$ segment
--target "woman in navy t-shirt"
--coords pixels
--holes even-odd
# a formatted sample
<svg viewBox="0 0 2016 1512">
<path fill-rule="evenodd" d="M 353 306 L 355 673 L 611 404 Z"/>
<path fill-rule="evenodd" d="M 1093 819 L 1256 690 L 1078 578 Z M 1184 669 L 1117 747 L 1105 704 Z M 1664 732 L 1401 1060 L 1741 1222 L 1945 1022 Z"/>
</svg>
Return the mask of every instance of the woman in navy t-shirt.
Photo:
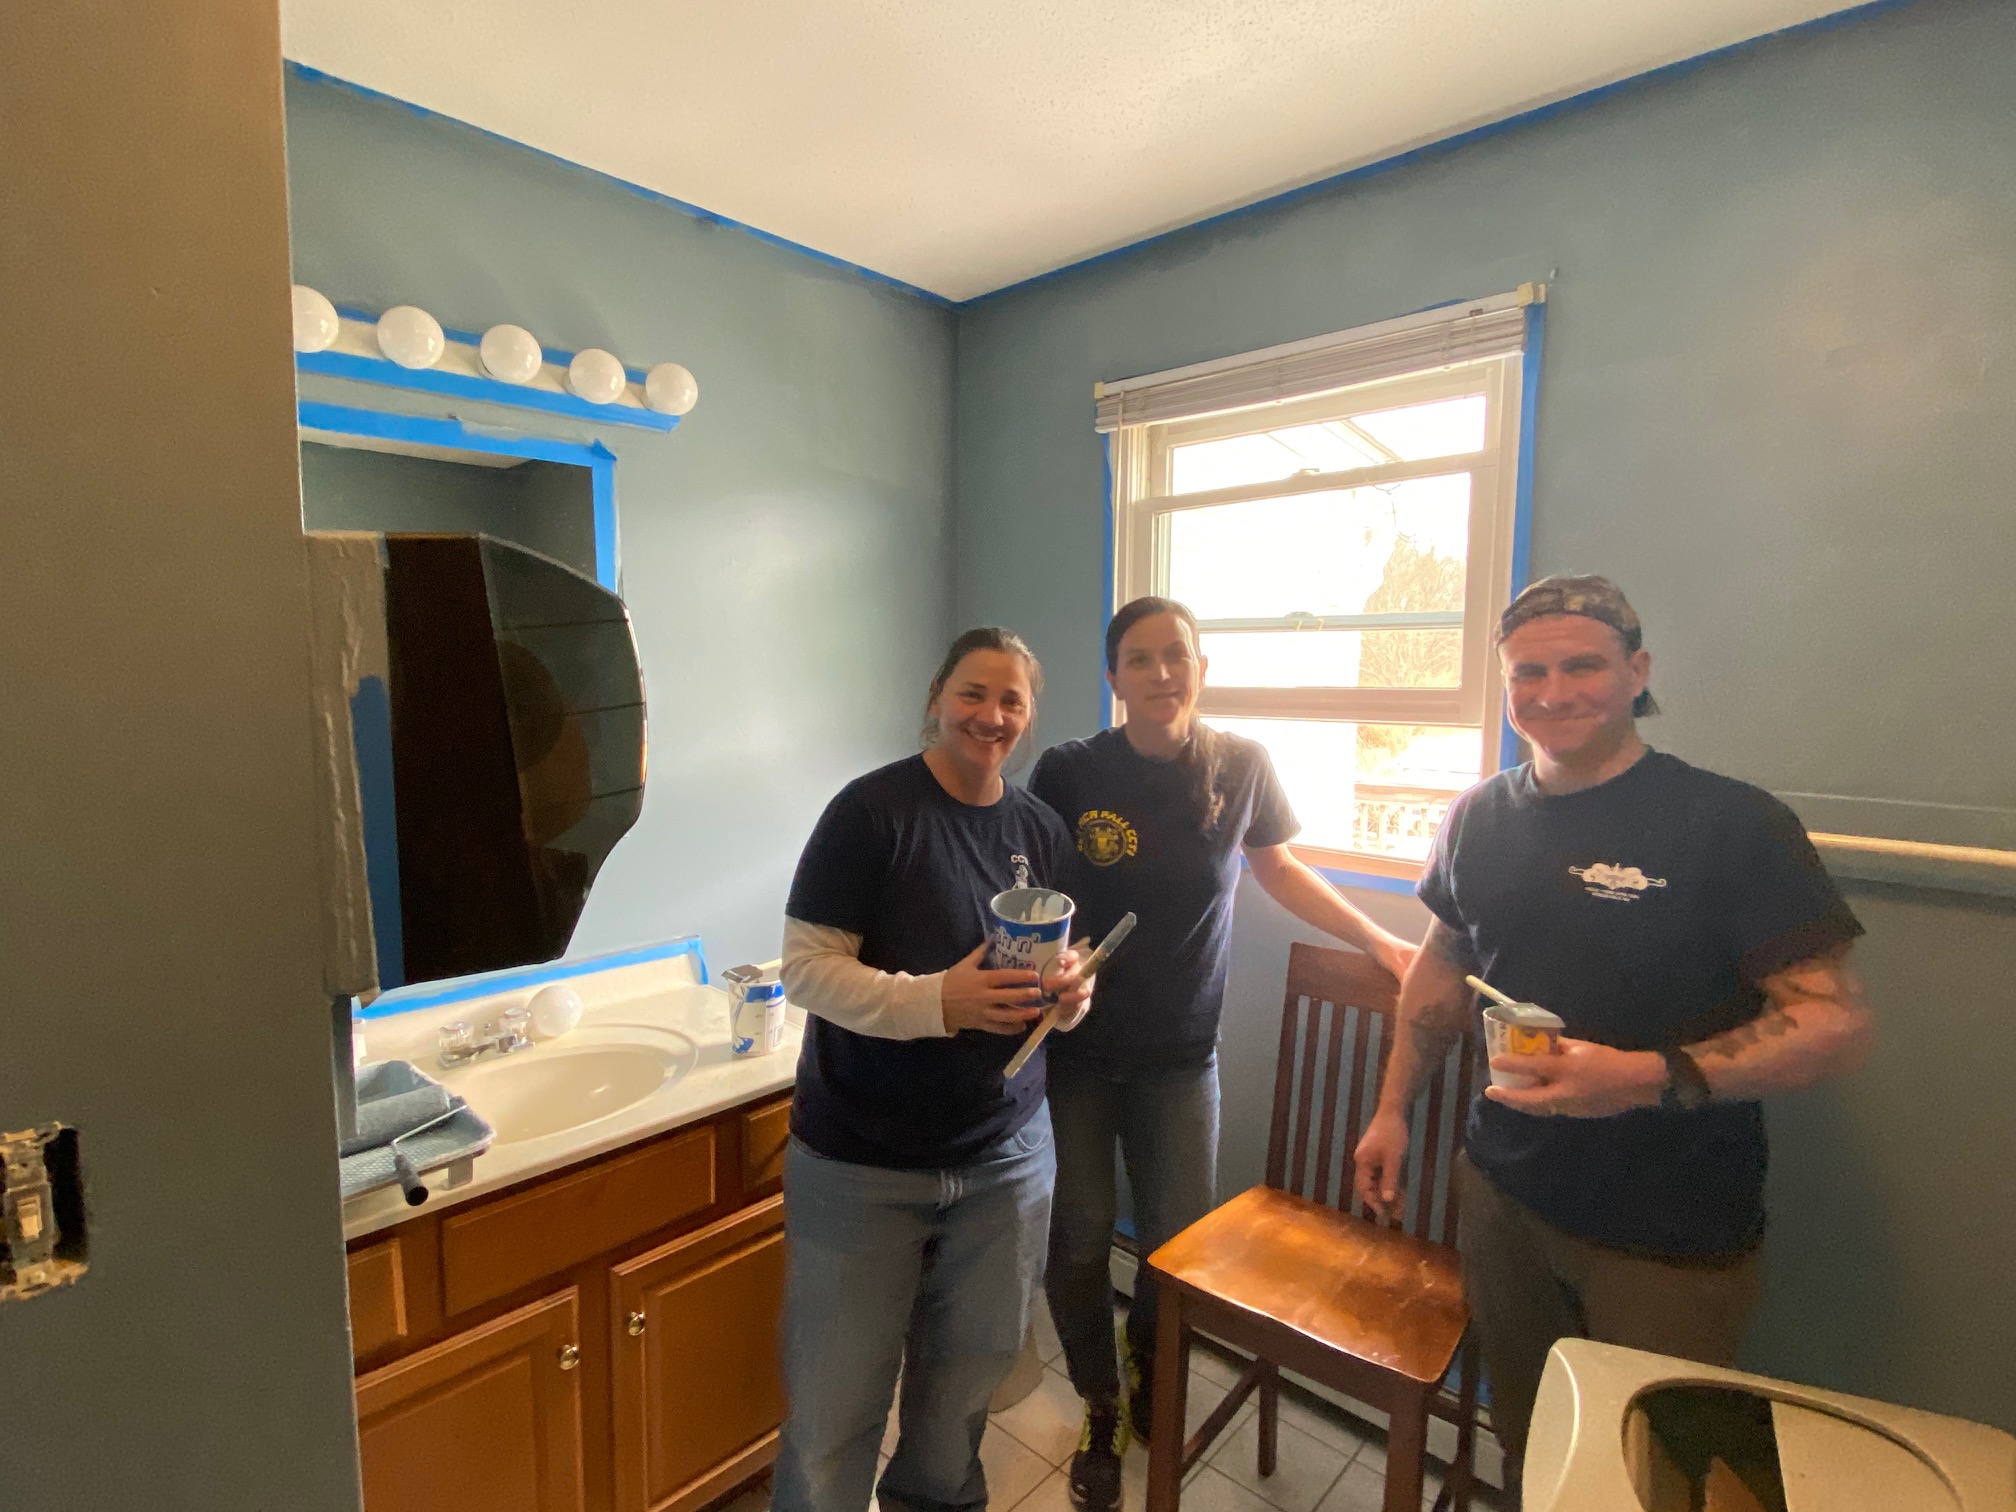
<svg viewBox="0 0 2016 1512">
<path fill-rule="evenodd" d="M 1021 884 L 1056 886 L 1070 838 L 1051 809 L 1003 780 L 1002 768 L 1033 720 L 1041 669 L 1019 636 L 988 627 L 958 637 L 929 687 L 925 751 L 854 780 L 827 806 L 802 855 L 788 900 L 782 974 L 790 999 L 809 1013 L 794 1095 L 784 1181 L 787 1264 L 784 1340 L 787 1410 L 772 1498 L 774 1512 L 828 1512 L 865 1507 L 877 1489 L 885 1506 L 981 1509 L 987 1494 L 978 1452 L 991 1395 L 1019 1356 L 1042 1267 L 1054 1171 L 1042 1051 L 1010 1082 L 1003 1069 L 1044 1007 L 1034 972 L 983 969 L 993 895 Z M 1081 1017 L 1090 995 L 1069 951 L 1052 984 L 1065 1028 Z M 876 1457 L 901 1366 L 898 1444 L 876 1487 Z"/>
<path fill-rule="evenodd" d="M 1139 1248 L 1147 1254 L 1212 1208 L 1218 1133 L 1217 1041 L 1242 855 L 1262 889 L 1303 922 L 1367 951 L 1398 977 L 1415 948 L 1373 924 L 1288 850 L 1298 826 L 1262 745 L 1204 725 L 1195 715 L 1206 667 L 1193 614 L 1176 601 L 1153 597 L 1134 600 L 1115 613 L 1104 640 L 1108 681 L 1127 712 L 1125 725 L 1045 752 L 1029 784 L 1074 830 L 1075 850 L 1060 886 L 1077 901 L 1076 932 L 1098 940 L 1125 911 L 1137 913 L 1138 929 L 1099 977 L 1093 1011 L 1069 1041 L 1053 1041 L 1049 1086 L 1058 1168 L 1046 1288 L 1072 1380 L 1086 1405 L 1085 1430 L 1069 1476 L 1074 1505 L 1102 1512 L 1119 1504 L 1121 1454 L 1130 1434 L 1145 1441 L 1150 1430 L 1154 1299 L 1144 1273 L 1127 1324 L 1129 1391 L 1123 1416 L 1108 1266 L 1116 1210 L 1115 1149 L 1127 1164 Z"/>
</svg>

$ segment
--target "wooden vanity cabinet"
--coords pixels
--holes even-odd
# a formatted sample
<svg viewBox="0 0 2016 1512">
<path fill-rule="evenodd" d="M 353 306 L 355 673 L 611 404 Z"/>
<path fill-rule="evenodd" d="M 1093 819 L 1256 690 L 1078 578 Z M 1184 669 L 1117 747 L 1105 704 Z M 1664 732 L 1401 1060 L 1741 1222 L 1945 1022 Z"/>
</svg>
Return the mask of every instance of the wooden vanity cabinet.
<svg viewBox="0 0 2016 1512">
<path fill-rule="evenodd" d="M 366 1512 L 694 1512 L 758 1476 L 774 1459 L 784 1403 L 777 1344 L 784 1275 L 780 1149 L 788 1096 L 769 1098 L 352 1242 L 349 1258 L 353 1343 Z"/>
</svg>

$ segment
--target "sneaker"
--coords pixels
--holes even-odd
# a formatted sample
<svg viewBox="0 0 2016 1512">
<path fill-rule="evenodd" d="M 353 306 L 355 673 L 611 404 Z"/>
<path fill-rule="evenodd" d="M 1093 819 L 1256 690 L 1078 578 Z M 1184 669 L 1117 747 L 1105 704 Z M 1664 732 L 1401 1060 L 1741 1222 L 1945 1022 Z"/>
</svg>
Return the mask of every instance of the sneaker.
<svg viewBox="0 0 2016 1512">
<path fill-rule="evenodd" d="M 1125 1350 L 1123 1362 L 1128 1410 L 1128 1426 L 1133 1438 L 1144 1444 L 1152 1441 L 1152 1410 L 1153 1370 L 1152 1358 L 1137 1354 L 1130 1345 Z"/>
<path fill-rule="evenodd" d="M 1099 1405 L 1087 1403 L 1079 1448 L 1074 1454 L 1067 1474 L 1071 1504 L 1081 1512 L 1118 1512 L 1122 1501 L 1122 1459 L 1128 1443 L 1128 1429 L 1118 1404 Z"/>
</svg>

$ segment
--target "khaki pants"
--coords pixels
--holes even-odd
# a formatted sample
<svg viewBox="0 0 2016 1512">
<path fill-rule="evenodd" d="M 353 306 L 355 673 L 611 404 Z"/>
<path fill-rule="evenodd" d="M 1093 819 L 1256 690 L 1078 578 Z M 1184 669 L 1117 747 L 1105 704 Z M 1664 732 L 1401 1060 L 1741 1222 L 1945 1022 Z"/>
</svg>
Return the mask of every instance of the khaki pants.
<svg viewBox="0 0 2016 1512">
<path fill-rule="evenodd" d="M 1497 1189 L 1463 1156 L 1456 1164 L 1461 1196 L 1458 1243 L 1466 1292 L 1487 1369 L 1494 1433 L 1509 1458 L 1521 1459 L 1546 1355 L 1558 1337 L 1581 1337 L 1716 1365 L 1731 1366 L 1759 1292 L 1760 1254 L 1756 1249 L 1731 1257 L 1671 1260 L 1631 1253 L 1565 1233 Z"/>
</svg>

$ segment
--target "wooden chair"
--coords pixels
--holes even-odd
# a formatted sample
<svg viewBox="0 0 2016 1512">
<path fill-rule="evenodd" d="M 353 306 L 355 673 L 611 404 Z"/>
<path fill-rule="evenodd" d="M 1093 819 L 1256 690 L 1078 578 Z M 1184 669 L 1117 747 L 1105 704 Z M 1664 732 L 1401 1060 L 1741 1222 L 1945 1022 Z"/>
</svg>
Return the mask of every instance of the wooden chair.
<svg viewBox="0 0 2016 1512">
<path fill-rule="evenodd" d="M 1191 1226 L 1148 1257 L 1160 1292 L 1147 1512 L 1176 1512 L 1182 1479 L 1254 1391 L 1259 1393 L 1259 1473 L 1275 1471 L 1282 1367 L 1381 1409 L 1390 1416 L 1385 1512 L 1419 1512 L 1429 1415 L 1455 1422 L 1458 1449 L 1436 1507 L 1464 1512 L 1470 1501 L 1478 1368 L 1454 1243 L 1457 1199 L 1453 1173 L 1476 1066 L 1475 1032 L 1464 1035 L 1412 1110 L 1404 1212 L 1395 1223 L 1380 1223 L 1354 1199 L 1352 1150 L 1374 1107 L 1395 1031 L 1396 983 L 1367 956 L 1297 943 L 1291 948 L 1265 1184 L 1250 1189 Z M 1185 1444 L 1189 1344 L 1196 1330 L 1257 1358 Z M 1443 1385 L 1460 1346 L 1463 1357 L 1456 1390 Z"/>
</svg>

